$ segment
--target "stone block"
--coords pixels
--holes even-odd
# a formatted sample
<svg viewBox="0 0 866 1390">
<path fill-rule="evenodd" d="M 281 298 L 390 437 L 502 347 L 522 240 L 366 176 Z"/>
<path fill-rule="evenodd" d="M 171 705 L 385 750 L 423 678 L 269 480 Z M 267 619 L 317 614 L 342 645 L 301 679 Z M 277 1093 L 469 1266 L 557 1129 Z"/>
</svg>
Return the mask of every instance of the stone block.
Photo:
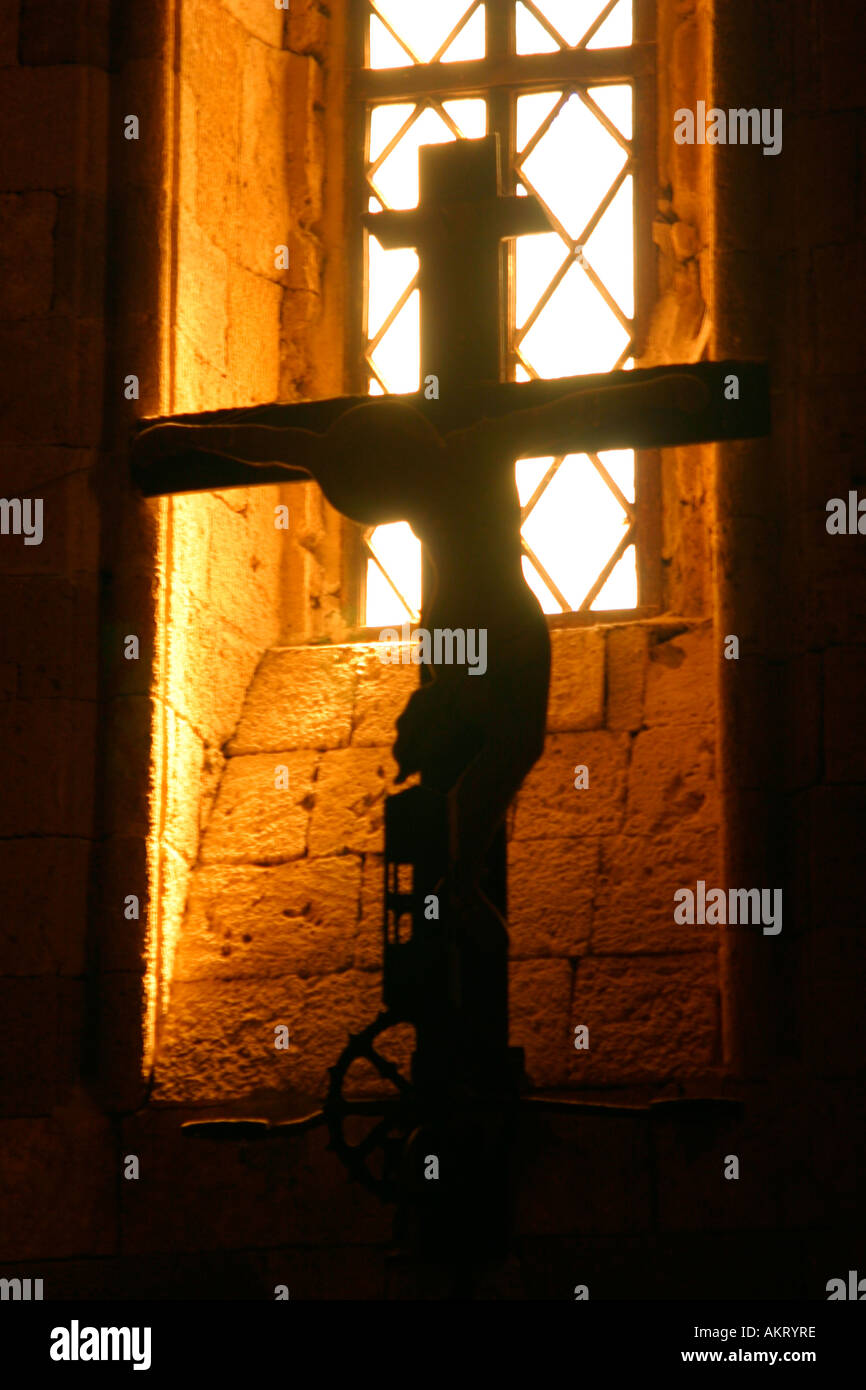
<svg viewBox="0 0 866 1390">
<path fill-rule="evenodd" d="M 17 324 L 0 326 L 0 352 L 6 365 L 0 408 L 0 423 L 6 443 L 66 444 L 76 447 L 100 444 L 102 430 L 103 364 L 105 345 L 102 322 L 51 317 L 25 320 Z"/>
<path fill-rule="evenodd" d="M 628 775 L 628 798 L 626 816 L 626 828 L 629 834 L 650 840 L 662 830 L 691 824 L 697 822 L 715 824 L 717 791 L 714 779 L 715 729 L 711 726 L 690 726 L 687 731 L 669 726 L 650 729 L 638 735 L 634 743 Z"/>
<path fill-rule="evenodd" d="M 712 629 L 706 626 L 651 645 L 646 681 L 645 722 L 648 726 L 667 725 L 704 724 L 712 717 L 716 696 L 716 672 L 719 654 Z"/>
<path fill-rule="evenodd" d="M 89 587 L 86 577 L 99 570 L 99 510 L 92 469 L 98 459 L 94 451 L 33 446 L 4 446 L 4 462 L 7 468 L 4 494 L 43 500 L 43 539 L 39 545 L 25 545 L 22 538 L 4 539 L 0 547 L 0 573 L 32 577 L 39 575 L 66 576 L 66 593 L 87 592 Z M 52 476 L 61 455 L 60 476 Z"/>
<path fill-rule="evenodd" d="M 277 8 L 272 4 L 262 3 L 262 0 L 223 0 L 224 7 L 250 35 L 275 48 L 281 48 L 286 15 L 286 11 L 283 7 Z"/>
<path fill-rule="evenodd" d="M 308 752 L 252 755 L 232 758 L 227 764 L 209 823 L 202 842 L 201 859 L 205 863 L 274 865 L 302 857 L 306 853 L 309 810 L 313 803 L 317 754 Z M 288 788 L 278 788 L 275 784 L 277 765 L 288 767 Z"/>
<path fill-rule="evenodd" d="M 384 844 L 384 797 L 395 790 L 396 765 L 390 755 L 381 750 L 354 747 L 325 753 L 322 757 L 313 793 L 314 799 L 309 838 L 309 854 L 317 856 L 350 853 L 382 852 Z"/>
<path fill-rule="evenodd" d="M 52 974 L 25 978 L 0 979 L 0 1053 L 7 1061 L 0 1079 L 0 1114 L 7 1116 L 35 1116 L 48 1114 L 58 1099 L 59 1024 L 58 981 Z"/>
<path fill-rule="evenodd" d="M 719 995 L 717 953 L 660 957 L 584 957 L 578 964 L 568 1030 L 566 1067 L 571 1084 L 627 1083 L 707 1074 L 718 1061 Z M 573 1049 L 573 1026 L 581 1023 L 589 1028 L 589 1049 Z"/>
<path fill-rule="evenodd" d="M 629 744 L 628 736 L 594 731 L 581 734 L 550 735 L 546 741 L 544 754 L 529 773 L 517 797 L 514 830 L 514 839 L 573 838 L 612 832 L 620 828 L 625 808 L 626 766 Z M 584 789 L 575 789 L 575 766 L 587 766 L 590 785 Z"/>
<path fill-rule="evenodd" d="M 790 117 L 786 110 L 784 122 L 784 158 L 779 160 L 785 206 L 791 214 L 779 220 L 779 230 L 804 248 L 832 244 L 838 246 L 855 238 L 857 229 L 857 208 L 849 192 L 857 185 L 858 143 L 858 118 L 853 112 L 831 113 L 811 112 Z"/>
<path fill-rule="evenodd" d="M 20 7 L 16 0 L 5 0 L 0 9 L 0 66 L 4 67 L 16 65 L 18 56 L 18 35 L 20 19 Z"/>
<path fill-rule="evenodd" d="M 383 650 L 377 645 L 352 649 L 358 654 L 354 660 L 357 677 L 351 743 L 363 747 L 391 747 L 396 737 L 396 721 L 420 683 L 418 668 L 410 664 L 383 664 L 378 653 Z"/>
<path fill-rule="evenodd" d="M 233 386 L 227 375 L 212 364 L 185 333 L 179 330 L 175 333 L 176 355 L 176 372 L 179 413 L 228 408 L 233 404 Z M 159 406 L 155 404 L 151 413 L 157 413 Z"/>
<path fill-rule="evenodd" d="M 220 373 L 226 372 L 228 365 L 226 351 L 228 328 L 228 260 L 226 254 L 200 227 L 190 216 L 183 216 L 179 219 L 178 240 L 177 307 L 179 328 L 199 355 Z"/>
<path fill-rule="evenodd" d="M 519 960 L 509 963 L 509 1043 L 525 1048 L 525 1067 L 534 1087 L 539 1088 L 563 1086 L 567 1083 L 570 1063 L 569 1050 L 574 1045 L 569 1010 L 572 987 L 572 967 L 567 960 Z"/>
<path fill-rule="evenodd" d="M 145 959 L 145 936 L 148 908 L 148 848 L 146 838 L 115 835 L 104 841 L 95 852 L 98 856 L 96 878 L 98 898 L 97 921 L 101 968 L 108 972 L 140 973 Z M 139 899 L 139 917 L 126 917 L 127 898 L 132 895 Z"/>
<path fill-rule="evenodd" d="M 173 978 L 177 981 L 318 974 L 347 969 L 352 963 L 357 926 L 361 876 L 360 861 L 350 856 L 303 862 L 272 868 L 201 867 L 194 876 Z"/>
<path fill-rule="evenodd" d="M 228 746 L 232 754 L 303 748 L 333 749 L 348 744 L 352 727 L 352 708 L 355 679 L 352 649 L 340 647 L 300 647 L 270 650 L 263 658 L 248 693 L 237 732 Z"/>
<path fill-rule="evenodd" d="M 719 830 L 716 825 L 687 823 L 674 826 L 648 838 L 625 834 L 603 841 L 601 848 L 601 869 L 595 894 L 591 946 L 593 955 L 605 954 L 703 952 L 715 945 L 718 931 L 715 927 L 679 925 L 673 920 L 675 890 L 689 886 L 694 893 L 697 880 L 702 878 L 708 887 L 721 886 L 721 850 Z"/>
<path fill-rule="evenodd" d="M 105 750 L 106 814 L 110 824 L 126 835 L 138 836 L 149 834 L 153 806 L 150 789 L 150 757 L 154 710 L 149 697 L 131 695 L 108 700 L 100 712 L 99 741 Z"/>
<path fill-rule="evenodd" d="M 0 801 L 0 837 L 26 837 L 32 835 L 88 837 L 93 830 L 93 781 L 96 745 L 96 708 L 91 702 L 62 699 L 34 699 L 25 703 L 17 700 L 0 703 L 0 744 L 8 750 L 4 768 L 7 793 Z"/>
<path fill-rule="evenodd" d="M 77 583 L 52 575 L 29 577 L 3 576 L 2 593 L 5 612 L 4 654 L 18 665 L 18 695 L 21 700 L 60 698 L 78 700 L 97 699 L 99 673 L 98 590 L 96 576 L 83 575 Z M 20 545 L 18 538 L 3 538 L 4 544 Z M 26 555 L 41 547 L 23 548 Z M 46 523 L 52 518 L 49 510 Z"/>
<path fill-rule="evenodd" d="M 550 956 L 575 956 L 585 952 L 589 938 L 599 861 L 599 842 L 595 836 L 585 839 L 514 840 L 509 849 L 508 864 L 508 920 L 511 958 Z"/>
<path fill-rule="evenodd" d="M 0 196 L 0 319 L 12 320 L 47 314 L 51 307 L 54 277 L 54 230 L 57 217 L 57 198 L 45 192 L 20 193 Z"/>
<path fill-rule="evenodd" d="M 117 1156 L 109 1122 L 82 1097 L 77 1095 L 47 1118 L 4 1121 L 0 1127 L 0 1141 L 4 1156 L 4 1189 L 6 1197 L 0 1210 L 0 1243 L 5 1259 L 30 1260 L 106 1255 L 114 1251 L 116 1240 L 115 1200 L 118 1180 Z M 46 1297 L 51 1286 L 46 1282 Z"/>
<path fill-rule="evenodd" d="M 861 922 L 825 927 L 809 934 L 803 944 L 802 961 L 803 1016 L 809 1021 L 804 1031 L 809 1062 L 813 1074 L 849 1077 L 861 1076 L 866 1062 L 866 1040 L 862 1024 L 862 983 L 866 969 L 866 935 Z"/>
<path fill-rule="evenodd" d="M 281 303 L 282 292 L 279 285 L 240 266 L 230 263 L 228 287 L 228 333 L 227 352 L 229 373 L 235 387 L 235 404 L 240 406 L 275 400 L 279 394 Z"/>
<path fill-rule="evenodd" d="M 547 730 L 554 733 L 600 727 L 603 721 L 604 705 L 604 634 L 600 628 L 555 629 L 551 634 L 551 678 L 547 717 Z"/>
<path fill-rule="evenodd" d="M 825 927 L 842 928 L 863 927 L 863 890 L 860 856 L 866 812 L 866 789 L 858 786 L 826 786 L 809 789 L 805 794 L 798 809 L 798 840 L 808 858 L 809 923 L 812 928 Z"/>
<path fill-rule="evenodd" d="M 19 39 L 19 60 L 24 65 L 76 64 L 107 69 L 109 65 L 109 24 L 110 0 L 78 0 L 74 3 L 59 7 L 50 0 L 22 0 Z"/>
<path fill-rule="evenodd" d="M 282 535 L 273 525 L 275 503 L 279 495 L 277 488 L 261 489 L 239 489 L 213 494 L 208 560 L 207 605 L 213 617 L 221 617 L 261 649 L 267 648 L 276 640 L 279 629 L 278 613 Z"/>
<path fill-rule="evenodd" d="M 168 708 L 166 712 L 166 756 L 170 774 L 167 778 L 164 795 L 164 821 L 162 834 L 166 843 L 191 864 L 196 858 L 199 842 L 199 808 L 198 799 L 204 755 L 202 739 L 187 721 Z"/>
<path fill-rule="evenodd" d="M 106 181 L 107 142 L 108 76 L 92 66 L 46 67 L 24 66 L 4 69 L 4 99 L 0 113 L 0 188 L 7 191 L 77 189 L 104 190 Z"/>
<path fill-rule="evenodd" d="M 856 310 L 866 292 L 866 242 L 859 241 L 841 245 L 818 246 L 812 251 L 815 299 L 815 351 L 823 373 L 842 375 L 849 371 L 851 362 L 861 360 L 866 346 L 866 333 L 862 315 Z"/>
<path fill-rule="evenodd" d="M 289 116 L 293 87 L 299 76 L 296 65 L 305 61 L 252 41 L 245 49 L 240 115 L 239 149 L 236 157 L 239 178 L 236 252 L 241 264 L 254 273 L 278 282 L 286 274 L 275 265 L 276 247 L 290 243 L 290 231 L 302 218 L 301 208 L 291 206 L 288 186 L 291 164 L 307 155 L 308 133 L 292 131 Z"/>
<path fill-rule="evenodd" d="M 832 783 L 866 783 L 866 738 L 862 710 L 862 696 L 866 683 L 866 646 L 832 647 L 824 653 L 824 698 L 823 713 L 826 780 Z"/>
<path fill-rule="evenodd" d="M 172 586 L 168 617 L 171 640 L 168 662 L 166 699 L 212 747 L 220 747 L 235 730 L 246 693 L 261 654 L 261 648 L 227 620 L 215 620 L 212 611 L 192 595 L 180 579 Z"/>
<path fill-rule="evenodd" d="M 265 1092 L 278 1092 L 302 1109 L 322 1099 L 327 1087 L 327 1068 L 335 1062 L 346 1042 L 347 1031 L 360 1029 L 375 1017 L 380 1007 L 378 979 L 368 973 L 349 971 L 303 981 L 294 975 L 268 980 L 205 980 L 175 983 L 157 1070 L 156 1096 L 161 1100 L 184 1103 L 217 1103 Z M 289 1049 L 276 1050 L 274 1029 L 281 1024 L 289 1029 Z"/>
<path fill-rule="evenodd" d="M 585 1236 L 590 1233 L 647 1231 L 650 1227 L 651 1169 L 647 1124 L 644 1118 L 588 1115 L 576 1110 L 573 1116 L 561 1115 L 538 1116 L 530 1130 L 525 1128 L 515 1226 L 520 1235 Z"/>
<path fill-rule="evenodd" d="M 314 1 L 310 3 L 306 2 L 291 5 L 287 18 L 287 47 L 294 53 L 313 53 L 320 57 L 325 57 L 332 21 L 332 14 Z"/>
<path fill-rule="evenodd" d="M 285 125 L 288 147 L 297 154 L 288 165 L 288 195 L 293 213 L 303 228 L 314 228 L 323 216 L 324 152 L 324 125 L 322 114 L 324 106 L 323 69 L 313 56 L 300 56 L 290 53 L 285 55 L 287 62 Z"/>
<path fill-rule="evenodd" d="M 88 874 L 92 847 L 88 841 L 57 838 L 0 840 L 0 976 L 74 975 L 84 973 L 84 925 L 87 919 Z"/>
<path fill-rule="evenodd" d="M 196 108 L 196 185 L 195 204 L 201 228 L 217 245 L 230 252 L 234 251 L 237 232 L 242 77 L 248 40 L 240 27 L 225 21 L 224 12 L 205 0 L 186 0 L 182 38 L 181 68 L 193 94 Z"/>
<path fill-rule="evenodd" d="M 636 732 L 643 725 L 644 711 L 644 695 L 648 663 L 649 635 L 647 628 L 636 625 L 611 628 L 607 636 L 607 692 L 605 718 L 605 726 L 612 731 Z"/>
<path fill-rule="evenodd" d="M 201 1253 L 187 1277 L 186 1292 L 204 1296 L 203 1280 L 219 1289 L 219 1273 L 233 1250 L 263 1247 L 269 1251 L 269 1268 L 277 1271 L 268 1289 L 258 1285 L 255 1296 L 273 1299 L 274 1283 L 288 1282 L 291 1298 L 295 1297 L 291 1271 L 299 1255 L 289 1247 L 332 1247 L 339 1242 L 386 1242 L 392 1217 L 390 1209 L 356 1183 L 349 1183 L 336 1157 L 326 1151 L 327 1133 L 320 1131 L 265 1141 L 259 1144 L 200 1138 L 187 1131 L 154 1131 L 146 1116 L 125 1123 L 122 1148 L 140 1155 L 143 1175 L 140 1181 L 124 1183 L 121 1193 L 124 1248 L 137 1252 L 136 1266 L 147 1251 L 227 1251 L 217 1267 L 201 1264 Z M 239 1294 L 223 1276 L 222 1292 Z M 183 1297 L 183 1283 L 178 1284 L 178 1296 Z M 237 1200 L 239 1190 L 245 1194 L 242 1203 Z"/>
</svg>

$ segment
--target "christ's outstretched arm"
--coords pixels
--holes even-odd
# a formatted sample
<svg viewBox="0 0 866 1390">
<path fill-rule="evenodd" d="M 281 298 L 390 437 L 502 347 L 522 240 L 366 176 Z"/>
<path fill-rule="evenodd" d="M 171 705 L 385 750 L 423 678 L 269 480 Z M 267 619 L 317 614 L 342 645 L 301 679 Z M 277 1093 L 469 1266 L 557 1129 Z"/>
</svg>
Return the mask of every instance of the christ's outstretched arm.
<svg viewBox="0 0 866 1390">
<path fill-rule="evenodd" d="M 675 419 L 684 414 L 690 415 L 706 407 L 710 393 L 705 383 L 685 373 L 672 371 L 647 382 L 629 381 L 629 373 L 623 372 L 618 383 L 574 392 L 547 403 L 476 423 L 467 429 L 451 432 L 446 439 L 468 444 L 476 432 L 492 443 L 496 449 L 515 458 L 590 450 L 597 447 L 597 441 L 610 435 L 611 425 L 633 434 L 638 423 L 654 412 Z"/>
</svg>

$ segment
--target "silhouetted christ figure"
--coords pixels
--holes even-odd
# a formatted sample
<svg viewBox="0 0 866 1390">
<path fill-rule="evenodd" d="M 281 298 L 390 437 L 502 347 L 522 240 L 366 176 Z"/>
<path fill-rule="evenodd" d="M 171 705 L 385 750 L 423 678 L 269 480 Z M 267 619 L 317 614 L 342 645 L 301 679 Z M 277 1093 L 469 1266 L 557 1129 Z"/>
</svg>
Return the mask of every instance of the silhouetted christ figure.
<svg viewBox="0 0 866 1390">
<path fill-rule="evenodd" d="M 324 432 L 247 423 L 155 425 L 138 436 L 134 451 L 136 468 L 146 469 L 174 457 L 181 472 L 185 461 L 229 458 L 246 465 L 281 469 L 288 482 L 314 477 L 333 506 L 354 521 L 371 527 L 407 519 L 429 558 L 434 583 L 424 598 L 421 620 L 425 629 L 487 630 L 487 671 L 482 676 L 456 664 L 432 664 L 431 678 L 416 691 L 398 720 L 394 751 L 401 781 L 419 772 L 425 785 L 447 795 L 450 855 L 446 891 L 450 921 L 459 921 L 464 978 L 459 984 L 463 1007 L 471 1011 L 487 1046 L 503 1049 L 507 1042 L 507 932 L 501 916 L 481 892 L 479 880 L 492 839 L 524 777 L 543 750 L 550 665 L 549 631 L 539 603 L 523 578 L 520 537 L 521 513 L 514 472 L 514 459 L 544 452 L 592 450 L 617 427 L 655 416 L 662 431 L 666 417 L 678 420 L 707 406 L 708 386 L 693 376 L 673 372 L 645 381 L 629 380 L 578 393 L 441 434 L 412 404 L 379 397 L 344 411 Z M 503 978 L 473 987 L 474 962 Z"/>
</svg>

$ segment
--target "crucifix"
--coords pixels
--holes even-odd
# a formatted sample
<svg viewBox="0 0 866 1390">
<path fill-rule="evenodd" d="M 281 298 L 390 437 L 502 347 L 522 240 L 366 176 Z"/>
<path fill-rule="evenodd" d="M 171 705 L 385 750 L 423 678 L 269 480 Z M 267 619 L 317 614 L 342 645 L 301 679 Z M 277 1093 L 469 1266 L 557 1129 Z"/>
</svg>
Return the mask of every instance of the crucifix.
<svg viewBox="0 0 866 1390">
<path fill-rule="evenodd" d="M 413 211 L 367 214 L 367 224 L 386 248 L 416 246 L 420 261 L 422 378 L 438 377 L 438 396 L 356 397 L 236 409 L 145 423 L 133 446 L 133 477 L 147 496 L 315 478 L 338 511 L 366 526 L 408 519 L 424 548 L 425 576 L 421 622 L 426 632 L 486 632 L 488 661 L 483 675 L 434 657 L 399 720 L 394 750 L 400 782 L 417 775 L 421 781 L 386 802 L 383 1013 L 353 1038 L 336 1063 L 321 1118 L 349 1171 L 384 1197 L 399 1199 L 411 1237 L 425 1249 L 464 1249 L 468 1260 L 505 1249 L 507 1197 L 502 1154 L 514 1108 L 525 1085 L 521 1051 L 508 1042 L 505 812 L 543 747 L 551 660 L 546 619 L 523 577 L 515 459 L 623 447 L 649 447 L 758 436 L 769 431 L 766 368 L 747 362 L 712 363 L 524 383 L 503 382 L 501 245 L 506 238 L 550 230 L 543 208 L 533 197 L 504 197 L 496 137 L 421 148 L 419 207 Z M 393 1102 L 351 1101 L 342 1093 L 347 1071 L 357 1057 L 366 1057 L 395 1091 Z M 405 1078 L 375 1045 L 386 1030 L 404 1021 L 417 1031 L 410 1078 Z M 376 1123 L 360 1144 L 350 1144 L 345 1120 L 352 1115 L 374 1116 Z M 724 386 L 731 375 L 739 382 L 734 399 Z M 376 1151 L 382 1170 L 370 1169 Z"/>
</svg>

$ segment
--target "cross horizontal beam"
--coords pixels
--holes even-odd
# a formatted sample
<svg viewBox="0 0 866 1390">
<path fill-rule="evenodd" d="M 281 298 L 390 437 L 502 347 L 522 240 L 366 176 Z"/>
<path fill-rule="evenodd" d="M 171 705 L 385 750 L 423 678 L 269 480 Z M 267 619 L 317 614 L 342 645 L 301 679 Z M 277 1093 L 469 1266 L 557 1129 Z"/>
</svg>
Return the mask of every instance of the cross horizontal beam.
<svg viewBox="0 0 866 1390">
<path fill-rule="evenodd" d="M 416 408 L 442 433 L 552 402 L 574 393 L 618 385 L 639 386 L 674 372 L 701 380 L 710 390 L 706 408 L 688 412 L 643 410 L 605 421 L 592 437 L 593 450 L 624 448 L 645 449 L 766 436 L 770 431 L 769 376 L 766 362 L 729 361 L 637 369 L 632 371 L 510 383 L 488 383 L 455 390 L 439 401 L 428 401 L 422 392 L 391 397 Z M 293 481 L 286 467 L 256 466 L 216 454 L 193 450 L 164 458 L 132 462 L 133 479 L 145 496 L 211 491 Z M 138 430 L 160 423 L 207 425 L 257 424 L 273 428 L 296 427 L 322 433 L 347 410 L 376 398 L 367 396 L 346 396 L 315 401 L 263 405 L 138 421 Z M 538 456 L 560 451 L 542 433 L 532 439 Z M 738 399 L 726 399 L 726 384 L 732 376 L 738 380 Z M 308 473 L 298 470 L 297 480 L 307 480 Z"/>
</svg>

